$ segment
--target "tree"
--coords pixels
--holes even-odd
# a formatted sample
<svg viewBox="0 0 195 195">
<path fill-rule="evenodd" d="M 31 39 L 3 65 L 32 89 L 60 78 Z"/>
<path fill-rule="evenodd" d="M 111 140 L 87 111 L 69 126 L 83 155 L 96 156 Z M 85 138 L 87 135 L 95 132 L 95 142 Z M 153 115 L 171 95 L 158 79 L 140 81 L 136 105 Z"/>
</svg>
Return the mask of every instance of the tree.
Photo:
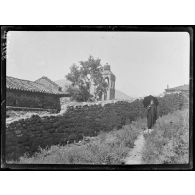
<svg viewBox="0 0 195 195">
<path fill-rule="evenodd" d="M 70 69 L 70 73 L 65 77 L 71 82 L 71 84 L 68 89 L 69 94 L 70 93 L 73 100 L 82 101 L 89 101 L 93 99 L 97 100 L 101 99 L 102 94 L 106 91 L 107 87 L 107 83 L 105 82 L 102 74 L 103 68 L 101 64 L 101 60 L 99 59 L 94 59 L 94 57 L 90 55 L 87 61 L 81 61 L 80 60 L 79 65 L 73 64 Z M 91 94 L 90 91 L 91 87 L 94 87 L 94 94 Z"/>
</svg>

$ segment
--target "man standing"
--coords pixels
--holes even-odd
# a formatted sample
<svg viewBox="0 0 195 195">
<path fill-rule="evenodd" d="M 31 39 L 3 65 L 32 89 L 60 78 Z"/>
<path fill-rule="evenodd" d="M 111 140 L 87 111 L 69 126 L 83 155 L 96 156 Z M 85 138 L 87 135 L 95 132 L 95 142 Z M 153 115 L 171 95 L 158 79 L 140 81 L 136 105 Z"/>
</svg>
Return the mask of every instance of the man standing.
<svg viewBox="0 0 195 195">
<path fill-rule="evenodd" d="M 147 108 L 147 124 L 148 130 L 150 133 L 152 128 L 156 122 L 157 118 L 157 105 L 155 104 L 153 99 L 151 99 L 150 103 Z"/>
<path fill-rule="evenodd" d="M 157 98 L 151 95 L 144 97 L 143 102 L 143 104 L 147 111 L 147 125 L 148 129 L 147 132 L 149 132 L 149 133 L 153 130 L 151 130 L 155 123 L 157 119 L 157 107 L 159 103 Z M 146 133 L 146 131 L 144 132 Z"/>
</svg>

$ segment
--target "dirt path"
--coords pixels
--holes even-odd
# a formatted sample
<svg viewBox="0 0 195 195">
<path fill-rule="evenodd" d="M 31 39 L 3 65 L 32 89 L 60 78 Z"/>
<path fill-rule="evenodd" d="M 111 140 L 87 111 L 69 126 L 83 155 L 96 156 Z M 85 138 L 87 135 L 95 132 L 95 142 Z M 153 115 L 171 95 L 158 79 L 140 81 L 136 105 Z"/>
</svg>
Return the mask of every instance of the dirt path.
<svg viewBox="0 0 195 195">
<path fill-rule="evenodd" d="M 140 133 L 140 134 L 136 140 L 135 142 L 135 146 L 131 149 L 125 161 L 125 164 L 142 164 L 142 152 L 144 147 L 145 141 L 145 137 L 144 139 L 143 133 Z"/>
</svg>

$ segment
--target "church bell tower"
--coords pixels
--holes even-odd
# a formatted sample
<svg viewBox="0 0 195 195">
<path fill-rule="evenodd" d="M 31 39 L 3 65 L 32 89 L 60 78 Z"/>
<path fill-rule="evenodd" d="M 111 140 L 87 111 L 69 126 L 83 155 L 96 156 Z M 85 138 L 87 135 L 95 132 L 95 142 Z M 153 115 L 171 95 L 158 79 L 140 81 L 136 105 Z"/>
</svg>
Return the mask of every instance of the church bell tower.
<svg viewBox="0 0 195 195">
<path fill-rule="evenodd" d="M 103 77 L 107 83 L 108 85 L 107 92 L 103 94 L 102 98 L 103 102 L 105 100 L 111 100 L 115 99 L 115 82 L 116 78 L 114 74 L 111 71 L 110 64 L 109 66 L 107 62 L 105 66 L 104 64 L 103 71 Z"/>
</svg>

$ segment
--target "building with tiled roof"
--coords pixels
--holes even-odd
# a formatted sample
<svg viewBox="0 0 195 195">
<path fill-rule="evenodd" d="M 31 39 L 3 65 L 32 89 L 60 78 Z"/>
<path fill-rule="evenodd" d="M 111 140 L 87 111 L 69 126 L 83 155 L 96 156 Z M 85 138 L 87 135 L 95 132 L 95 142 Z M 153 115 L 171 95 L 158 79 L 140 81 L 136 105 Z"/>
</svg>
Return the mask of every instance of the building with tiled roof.
<svg viewBox="0 0 195 195">
<path fill-rule="evenodd" d="M 58 85 L 46 77 L 48 82 L 54 83 L 53 85 L 55 84 L 56 88 L 52 87 L 41 82 L 43 77 L 35 81 L 35 82 L 27 80 L 20 79 L 8 76 L 6 78 L 6 88 L 9 89 L 14 89 L 23 91 L 38 92 L 42 93 L 57 94 L 61 95 L 65 94 L 60 90 L 60 86 L 58 86 Z"/>
<path fill-rule="evenodd" d="M 60 87 L 55 83 L 48 78 L 47 77 L 43 77 L 33 82 L 34 81 L 25 80 L 7 76 L 6 79 L 6 106 L 24 107 L 50 109 L 55 109 L 59 110 L 60 108 L 60 98 L 63 97 L 67 97 L 70 95 L 63 92 L 62 92 Z"/>
<path fill-rule="evenodd" d="M 174 93 L 182 93 L 189 94 L 189 85 L 186 84 L 181 86 L 170 88 L 167 86 L 167 89 L 165 89 L 165 93 L 167 94 Z"/>
</svg>

